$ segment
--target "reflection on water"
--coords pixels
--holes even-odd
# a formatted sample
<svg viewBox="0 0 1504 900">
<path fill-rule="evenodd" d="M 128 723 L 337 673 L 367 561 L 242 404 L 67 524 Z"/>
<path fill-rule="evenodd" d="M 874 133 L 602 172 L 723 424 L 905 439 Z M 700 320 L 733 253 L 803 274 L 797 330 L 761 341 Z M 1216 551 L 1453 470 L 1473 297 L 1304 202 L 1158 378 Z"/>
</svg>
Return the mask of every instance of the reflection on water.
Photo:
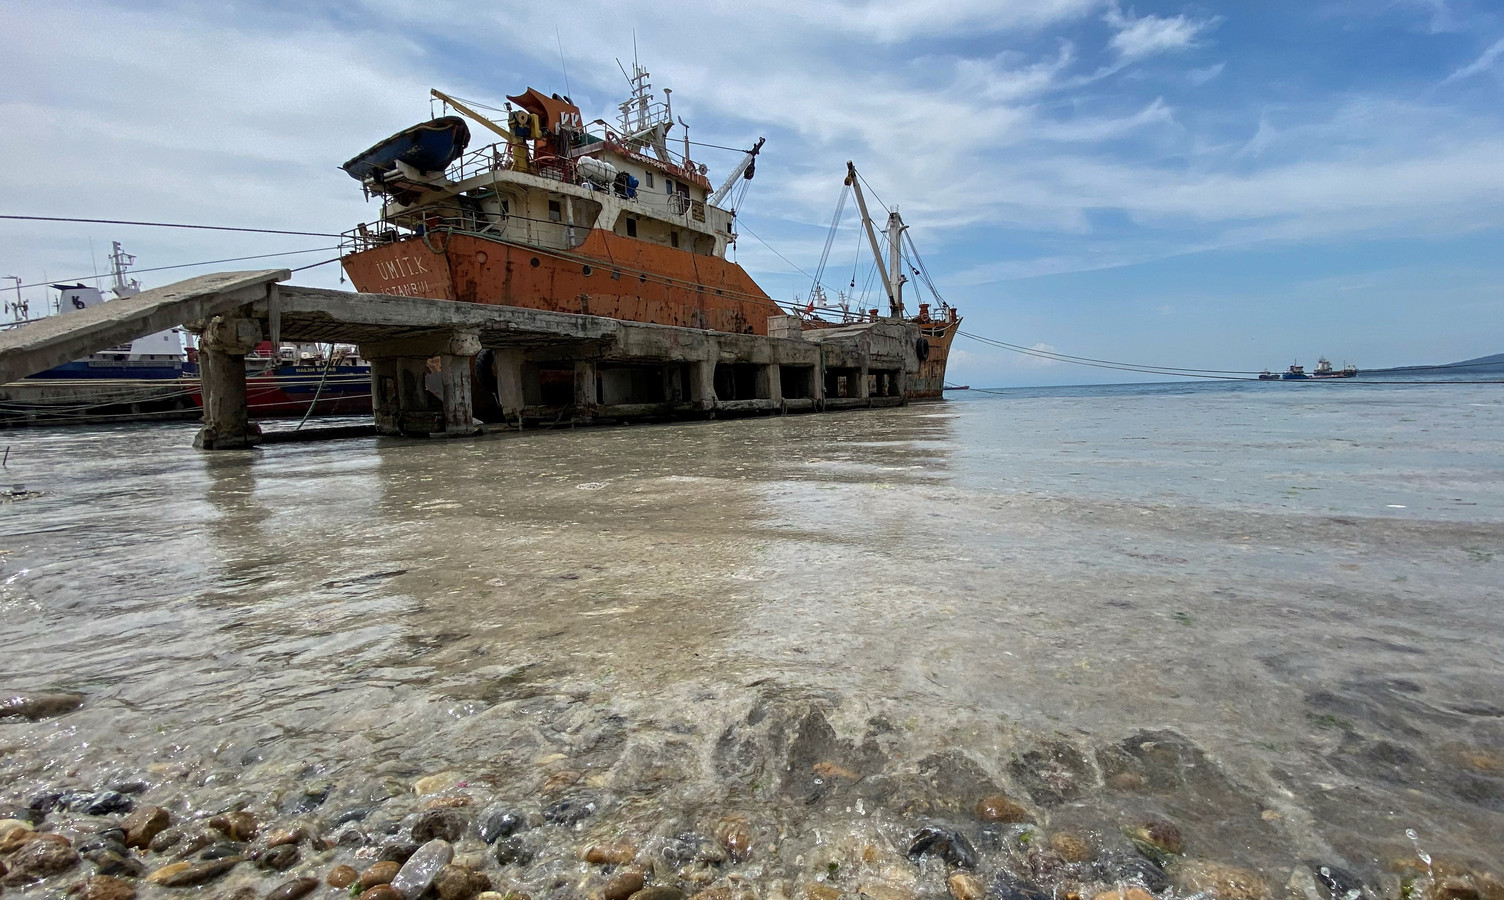
<svg viewBox="0 0 1504 900">
<path fill-rule="evenodd" d="M 1352 387 L 1337 391 L 1094 389 L 1017 394 L 880 412 L 512 434 L 465 442 L 363 440 L 215 455 L 192 452 L 187 425 L 12 432 L 9 478 L 48 495 L 2 507 L 4 689 L 68 688 L 87 694 L 84 709 L 58 720 L 0 725 L 2 780 L 18 798 L 50 785 L 96 783 L 122 773 L 168 783 L 186 809 L 214 809 L 239 796 L 286 811 L 318 781 L 321 808 L 404 809 L 397 798 L 415 776 L 453 770 L 510 802 L 544 802 L 586 791 L 608 810 L 598 829 L 701 828 L 728 814 L 784 837 L 758 871 L 797 879 L 832 833 L 900 837 L 925 815 L 972 823 L 977 799 L 1000 791 L 1020 800 L 1044 829 L 1081 832 L 1108 854 L 1125 825 L 1149 813 L 1181 822 L 1191 856 L 1252 867 L 1280 886 L 1303 859 L 1326 861 L 1377 879 L 1420 842 L 1472 866 L 1504 864 L 1504 674 L 1500 654 L 1504 415 L 1488 387 Z M 1040 860 L 982 829 L 983 854 Z"/>
</svg>

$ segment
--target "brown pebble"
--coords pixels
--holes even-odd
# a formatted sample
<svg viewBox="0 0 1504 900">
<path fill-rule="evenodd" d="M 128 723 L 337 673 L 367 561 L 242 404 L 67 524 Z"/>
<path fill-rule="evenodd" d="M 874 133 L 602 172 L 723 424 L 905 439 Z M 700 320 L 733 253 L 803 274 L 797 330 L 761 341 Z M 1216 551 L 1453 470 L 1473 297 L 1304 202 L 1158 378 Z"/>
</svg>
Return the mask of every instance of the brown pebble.
<svg viewBox="0 0 1504 900">
<path fill-rule="evenodd" d="M 1064 860 L 1069 863 L 1075 863 L 1087 861 L 1093 856 L 1092 850 L 1084 839 L 1070 832 L 1058 832 L 1050 836 L 1049 843 L 1050 848 Z"/>
<path fill-rule="evenodd" d="M 186 861 L 171 864 L 155 871 L 146 877 L 147 882 L 167 887 L 187 887 L 200 885 L 224 875 L 236 865 L 243 861 L 243 857 L 228 857 L 223 859 L 206 862 L 195 863 Z"/>
<path fill-rule="evenodd" d="M 107 875 L 96 875 L 72 886 L 67 893 L 79 900 L 134 900 L 137 891 L 130 883 Z"/>
<path fill-rule="evenodd" d="M 816 882 L 812 882 L 804 885 L 803 889 L 806 900 L 841 900 L 842 894 L 840 890 L 829 885 Z"/>
<path fill-rule="evenodd" d="M 424 809 L 451 808 L 469 807 L 473 804 L 472 798 L 465 795 L 449 795 L 435 798 L 425 802 L 423 806 Z"/>
<path fill-rule="evenodd" d="M 126 833 L 126 846 L 145 850 L 157 835 L 172 825 L 171 816 L 167 810 L 157 806 L 143 806 L 137 808 L 121 822 L 120 826 Z"/>
<path fill-rule="evenodd" d="M 740 817 L 727 817 L 717 824 L 716 833 L 721 843 L 733 860 L 739 862 L 746 862 L 751 855 L 752 837 L 748 822 Z"/>
<path fill-rule="evenodd" d="M 330 871 L 326 877 L 326 883 L 331 886 L 343 889 L 359 880 L 360 875 L 354 868 L 348 865 L 339 865 Z"/>
<path fill-rule="evenodd" d="M 598 845 L 590 847 L 584 852 L 583 859 L 588 863 L 598 865 L 620 865 L 631 861 L 635 858 L 637 851 L 635 847 L 626 843 L 618 843 L 610 845 Z"/>
<path fill-rule="evenodd" d="M 903 888 L 883 882 L 863 882 L 859 887 L 859 893 L 865 895 L 868 900 L 915 900 L 916 894 L 912 889 Z"/>
<path fill-rule="evenodd" d="M 373 864 L 361 873 L 359 880 L 362 891 L 384 884 L 389 884 L 401 869 L 401 864 L 391 861 L 384 861 Z"/>
<path fill-rule="evenodd" d="M 985 884 L 975 876 L 958 872 L 948 877 L 947 884 L 951 896 L 957 900 L 979 900 L 985 895 Z"/>
<path fill-rule="evenodd" d="M 433 879 L 433 886 L 441 900 L 470 900 L 478 894 L 490 888 L 489 878 L 482 873 L 468 866 L 452 863 L 443 866 Z"/>
<path fill-rule="evenodd" d="M 1481 894 L 1471 878 L 1467 877 L 1451 876 L 1439 878 L 1436 883 L 1432 885 L 1428 893 L 1430 900 L 1481 900 Z"/>
<path fill-rule="evenodd" d="M 729 887 L 722 886 L 707 888 L 692 895 L 691 900 L 732 900 L 732 893 Z"/>
<path fill-rule="evenodd" d="M 624 900 L 644 888 L 644 876 L 638 872 L 623 872 L 615 876 L 608 881 L 602 890 L 602 900 Z"/>
<path fill-rule="evenodd" d="M 256 900 L 258 889 L 256 886 L 249 884 L 242 884 L 242 885 L 216 895 L 210 900 Z"/>
<path fill-rule="evenodd" d="M 1024 807 L 1002 794 L 996 794 L 984 798 L 977 803 L 976 810 L 977 818 L 987 823 L 1021 823 L 1032 822 L 1033 818 Z"/>
<path fill-rule="evenodd" d="M 407 900 L 401 892 L 387 884 L 379 884 L 364 891 L 359 895 L 358 900 Z"/>
<path fill-rule="evenodd" d="M 48 833 L 34 835 L 10 859 L 8 865 L 10 871 L 6 878 L 9 883 L 21 883 L 38 880 L 67 871 L 79 863 L 80 857 L 73 849 L 69 840 L 61 835 Z"/>
<path fill-rule="evenodd" d="M 208 822 L 209 826 L 221 832 L 233 841 L 242 842 L 248 841 L 255 837 L 259 826 L 257 818 L 251 813 L 243 811 L 237 811 L 211 817 Z"/>
<path fill-rule="evenodd" d="M 632 895 L 633 900 L 685 900 L 685 893 L 680 888 L 668 885 L 650 885 Z"/>
<path fill-rule="evenodd" d="M 1210 891 L 1220 900 L 1267 900 L 1271 895 L 1269 886 L 1265 880 L 1252 871 L 1225 864 L 1192 859 L 1176 866 L 1173 871 L 1173 876 L 1177 884 L 1188 891 Z"/>
<path fill-rule="evenodd" d="M 307 836 L 307 830 L 300 826 L 292 829 L 281 829 L 269 833 L 266 839 L 266 847 L 271 848 L 284 845 L 301 843 Z"/>
<path fill-rule="evenodd" d="M 1125 791 L 1135 791 L 1143 787 L 1145 783 L 1143 776 L 1133 772 L 1121 772 L 1108 779 L 1108 785 L 1116 790 Z"/>
<path fill-rule="evenodd" d="M 8 855 L 18 850 L 26 844 L 38 838 L 38 836 L 30 827 L 14 826 L 0 836 L 0 855 Z"/>
<path fill-rule="evenodd" d="M 1142 820 L 1128 832 L 1130 838 L 1137 844 L 1141 844 L 1158 851 L 1170 854 L 1181 854 L 1184 849 L 1184 841 L 1180 828 L 1174 823 L 1161 817 L 1151 816 Z"/>
<path fill-rule="evenodd" d="M 1092 900 L 1156 900 L 1153 896 L 1142 888 L 1134 887 L 1123 890 L 1115 890 L 1098 893 Z"/>
<path fill-rule="evenodd" d="M 302 877 L 287 881 L 279 885 L 267 894 L 266 900 L 299 900 L 317 887 L 319 883 L 317 879 L 309 877 Z"/>
</svg>

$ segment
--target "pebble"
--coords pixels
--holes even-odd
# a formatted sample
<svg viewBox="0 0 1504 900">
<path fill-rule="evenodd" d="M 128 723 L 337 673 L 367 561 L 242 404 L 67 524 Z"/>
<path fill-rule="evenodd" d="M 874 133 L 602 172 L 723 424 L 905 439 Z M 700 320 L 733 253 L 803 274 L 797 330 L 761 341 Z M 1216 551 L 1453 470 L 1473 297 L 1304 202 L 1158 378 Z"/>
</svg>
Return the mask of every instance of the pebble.
<svg viewBox="0 0 1504 900">
<path fill-rule="evenodd" d="M 383 844 L 378 851 L 378 860 L 396 862 L 399 866 L 407 861 L 418 849 L 418 844 L 400 840 Z"/>
<path fill-rule="evenodd" d="M 382 884 L 366 890 L 359 895 L 358 900 L 407 900 L 400 892 L 388 884 Z"/>
<path fill-rule="evenodd" d="M 858 889 L 859 893 L 870 900 L 915 900 L 916 896 L 915 891 L 882 882 L 874 882 L 870 881 L 861 883 Z"/>
<path fill-rule="evenodd" d="M 313 891 L 319 884 L 317 879 L 309 877 L 302 877 L 287 881 L 279 885 L 267 894 L 266 900 L 298 900 Z"/>
<path fill-rule="evenodd" d="M 1200 860 L 1189 860 L 1174 869 L 1175 883 L 1189 892 L 1210 891 L 1220 900 L 1269 900 L 1271 893 L 1268 883 L 1254 872 L 1230 865 Z"/>
<path fill-rule="evenodd" d="M 367 890 L 372 887 L 384 884 L 390 884 L 401 869 L 401 864 L 393 861 L 381 861 L 372 865 L 359 875 L 359 882 L 362 890 Z"/>
<path fill-rule="evenodd" d="M 598 865 L 619 865 L 632 861 L 636 856 L 637 850 L 633 845 L 625 843 L 617 843 L 610 845 L 600 845 L 592 846 L 584 851 L 582 858 L 588 863 Z"/>
<path fill-rule="evenodd" d="M 413 784 L 413 792 L 420 796 L 439 793 L 457 786 L 462 779 L 458 772 L 443 772 L 417 779 Z"/>
<path fill-rule="evenodd" d="M 500 807 L 489 807 L 481 813 L 479 830 L 482 840 L 488 844 L 494 843 L 499 838 L 509 836 L 526 828 L 527 824 L 525 817 L 519 813 Z"/>
<path fill-rule="evenodd" d="M 1334 866 L 1313 864 L 1312 869 L 1318 884 L 1323 887 L 1329 900 L 1357 900 L 1363 896 L 1363 884 L 1360 878 L 1347 870 Z"/>
<path fill-rule="evenodd" d="M 141 849 L 149 847 L 154 839 L 172 825 L 170 812 L 160 807 L 147 805 L 137 808 L 121 822 L 121 827 L 126 833 L 125 843 L 130 847 Z"/>
<path fill-rule="evenodd" d="M 1084 839 L 1077 835 L 1069 832 L 1058 832 L 1051 835 L 1049 842 L 1050 849 L 1060 856 L 1065 862 L 1072 863 L 1084 862 L 1090 859 L 1093 854 L 1090 846 Z"/>
<path fill-rule="evenodd" d="M 304 827 L 300 826 L 292 829 L 281 829 L 271 832 L 267 835 L 265 843 L 268 848 L 273 848 L 285 845 L 295 845 L 307 839 L 308 833 Z"/>
<path fill-rule="evenodd" d="M 282 844 L 270 848 L 260 855 L 257 863 L 261 868 L 273 871 L 284 871 L 290 868 L 300 860 L 300 852 L 296 845 L 290 844 Z"/>
<path fill-rule="evenodd" d="M 975 868 L 977 864 L 977 853 L 969 840 L 957 830 L 951 827 L 937 824 L 924 827 L 911 839 L 907 853 L 910 859 L 927 855 L 937 855 L 947 863 L 962 868 Z"/>
<path fill-rule="evenodd" d="M 468 900 L 491 887 L 489 877 L 469 867 L 451 863 L 442 867 L 434 877 L 433 885 L 441 900 Z"/>
<path fill-rule="evenodd" d="M 92 816 L 101 816 L 129 812 L 134 808 L 134 801 L 129 797 L 112 789 L 98 792 L 77 794 L 70 797 L 67 804 L 70 811 L 80 812 Z"/>
<path fill-rule="evenodd" d="M 1005 871 L 1001 871 L 994 878 L 990 895 L 995 900 L 1049 900 L 1049 895 L 1031 882 L 1027 882 L 1014 877 Z"/>
<path fill-rule="evenodd" d="M 432 883 L 439 870 L 453 859 L 453 846 L 443 839 L 434 839 L 421 846 L 402 866 L 390 885 L 408 900 L 416 900 Z"/>
<path fill-rule="evenodd" d="M 172 848 L 183 839 L 184 833 L 180 828 L 168 827 L 157 834 L 149 843 L 149 847 L 153 852 L 160 853 Z"/>
<path fill-rule="evenodd" d="M 981 880 L 972 875 L 958 872 L 946 879 L 950 895 L 957 900 L 981 900 L 985 893 L 985 885 Z"/>
<path fill-rule="evenodd" d="M 123 853 L 112 850 L 99 850 L 84 856 L 96 865 L 96 874 L 108 876 L 121 876 L 138 877 L 145 873 L 145 864 Z"/>
<path fill-rule="evenodd" d="M 684 900 L 686 894 L 680 888 L 668 885 L 652 885 L 644 888 L 631 895 L 632 900 Z"/>
<path fill-rule="evenodd" d="M 99 874 L 91 877 L 70 887 L 67 894 L 81 900 L 134 900 L 137 890 L 129 883 L 108 875 Z"/>
<path fill-rule="evenodd" d="M 602 900 L 624 900 L 642 890 L 644 886 L 644 878 L 641 872 L 622 872 L 610 879 L 602 889 Z"/>
<path fill-rule="evenodd" d="M 1133 887 L 1125 890 L 1121 889 L 1101 892 L 1094 896 L 1092 900 L 1157 900 L 1154 896 L 1141 888 Z"/>
<path fill-rule="evenodd" d="M 210 845 L 197 855 L 200 860 L 209 861 L 237 857 L 247 857 L 247 844 L 230 841 L 221 841 Z"/>
<path fill-rule="evenodd" d="M 14 852 L 39 837 L 30 826 L 19 823 L 7 830 L 0 833 L 0 855 L 7 855 Z"/>
<path fill-rule="evenodd" d="M 326 877 L 326 883 L 330 886 L 343 889 L 359 880 L 359 874 L 353 867 L 346 865 L 340 865 L 332 869 Z"/>
<path fill-rule="evenodd" d="M 716 834 L 733 861 L 744 862 L 750 858 L 752 845 L 752 835 L 747 821 L 739 817 L 727 817 L 717 824 Z"/>
<path fill-rule="evenodd" d="M 33 722 L 66 714 L 77 709 L 82 705 L 84 698 L 82 694 L 67 692 L 46 692 L 37 694 L 0 696 L 0 720 L 15 717 Z"/>
<path fill-rule="evenodd" d="M 167 887 L 186 887 L 200 885 L 222 876 L 243 860 L 240 856 L 230 858 L 198 863 L 184 861 L 171 864 L 153 872 L 145 878 L 147 882 Z"/>
<path fill-rule="evenodd" d="M 80 858 L 67 839 L 59 835 L 45 834 L 36 835 L 9 859 L 9 873 L 5 879 L 11 883 L 21 883 L 37 880 L 66 871 L 79 864 Z"/>
<path fill-rule="evenodd" d="M 1126 831 L 1127 835 L 1141 852 L 1163 865 L 1168 856 L 1181 854 L 1184 849 L 1183 837 L 1179 826 L 1164 818 L 1152 816 L 1141 821 Z"/>
<path fill-rule="evenodd" d="M 520 866 L 525 866 L 531 862 L 533 855 L 526 847 L 519 837 L 514 836 L 497 840 L 492 847 L 492 857 L 498 864 L 503 866 L 515 863 Z"/>
<path fill-rule="evenodd" d="M 1033 818 L 1026 808 L 1004 795 L 996 794 L 982 798 L 976 805 L 976 817 L 982 821 L 989 823 L 1033 823 Z"/>
<path fill-rule="evenodd" d="M 585 797 L 572 797 L 563 799 L 546 807 L 543 811 L 544 820 L 550 824 L 563 825 L 567 826 L 577 824 L 597 812 L 598 804 L 593 798 Z"/>
<path fill-rule="evenodd" d="M 843 893 L 831 885 L 814 882 L 803 885 L 803 892 L 806 900 L 841 900 Z M 699 897 L 708 891 L 695 896 Z"/>
<path fill-rule="evenodd" d="M 242 842 L 251 840 L 257 833 L 259 826 L 256 816 L 248 812 L 236 811 L 211 817 L 208 822 L 209 826 L 219 831 L 232 840 Z"/>
<path fill-rule="evenodd" d="M 1125 882 L 1142 886 L 1152 893 L 1158 894 L 1170 886 L 1171 881 L 1165 870 L 1156 863 L 1136 853 L 1126 852 L 1107 855 L 1096 862 L 1095 867 L 1100 880 L 1111 883 Z"/>
<path fill-rule="evenodd" d="M 413 839 L 421 844 L 436 839 L 441 839 L 452 843 L 458 841 L 465 835 L 470 823 L 469 817 L 453 808 L 437 808 L 428 810 L 420 814 L 411 831 Z"/>
</svg>

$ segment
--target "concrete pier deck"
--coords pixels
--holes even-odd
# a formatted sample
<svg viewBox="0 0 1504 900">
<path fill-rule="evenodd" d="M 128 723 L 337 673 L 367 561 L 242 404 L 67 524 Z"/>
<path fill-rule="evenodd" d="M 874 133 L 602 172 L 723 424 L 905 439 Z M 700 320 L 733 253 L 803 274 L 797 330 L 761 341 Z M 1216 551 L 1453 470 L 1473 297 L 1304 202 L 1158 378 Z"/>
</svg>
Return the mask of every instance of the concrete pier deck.
<svg viewBox="0 0 1504 900">
<path fill-rule="evenodd" d="M 206 449 L 230 449 L 258 444 L 260 433 L 245 411 L 245 357 L 261 340 L 351 343 L 371 362 L 374 417 L 378 432 L 397 436 L 473 435 L 487 422 L 556 424 L 646 418 L 788 413 L 903 404 L 907 379 L 918 371 L 917 327 L 894 319 L 805 331 L 797 317 L 772 317 L 768 336 L 726 333 L 512 307 L 289 286 L 285 269 L 204 276 L 0 334 L 0 383 L 181 323 L 199 334 L 204 394 L 204 423 L 195 444 Z"/>
</svg>

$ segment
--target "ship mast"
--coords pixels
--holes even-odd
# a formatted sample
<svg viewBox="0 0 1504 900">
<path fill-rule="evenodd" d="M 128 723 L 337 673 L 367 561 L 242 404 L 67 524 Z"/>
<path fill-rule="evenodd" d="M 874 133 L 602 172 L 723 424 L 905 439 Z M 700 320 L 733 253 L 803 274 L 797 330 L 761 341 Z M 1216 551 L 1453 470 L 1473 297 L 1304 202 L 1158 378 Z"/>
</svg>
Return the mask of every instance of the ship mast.
<svg viewBox="0 0 1504 900">
<path fill-rule="evenodd" d="M 134 279 L 126 280 L 126 271 L 128 267 L 136 262 L 136 257 L 124 252 L 119 241 L 113 241 L 112 246 L 112 252 L 109 258 L 111 265 L 111 273 L 114 279 L 113 290 L 117 299 L 123 299 L 134 295 L 140 292 L 139 282 Z"/>
<path fill-rule="evenodd" d="M 845 182 L 854 192 L 862 218 L 863 226 L 876 261 L 890 305 L 890 316 L 902 317 L 903 310 L 900 291 L 903 277 L 898 272 L 900 252 L 897 242 L 904 227 L 896 213 L 891 213 L 887 234 L 891 243 L 889 260 L 884 260 L 860 185 L 860 180 L 852 162 L 848 161 L 848 175 Z"/>
</svg>

